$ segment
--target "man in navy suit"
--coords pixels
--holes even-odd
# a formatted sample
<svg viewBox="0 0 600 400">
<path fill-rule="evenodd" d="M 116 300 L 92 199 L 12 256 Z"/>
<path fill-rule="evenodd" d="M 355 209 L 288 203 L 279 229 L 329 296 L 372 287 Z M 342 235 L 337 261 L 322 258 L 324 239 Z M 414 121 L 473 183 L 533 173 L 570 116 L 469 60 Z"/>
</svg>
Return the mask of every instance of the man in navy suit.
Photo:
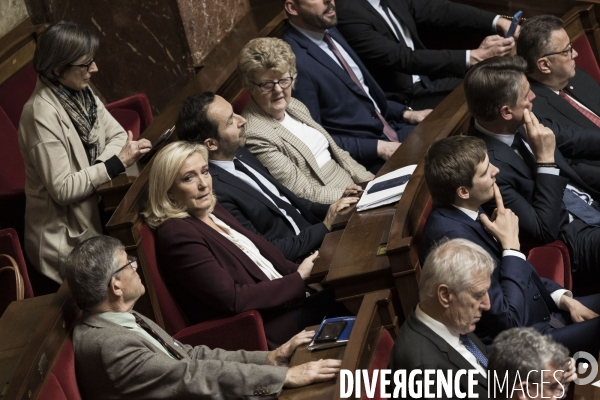
<svg viewBox="0 0 600 400">
<path fill-rule="evenodd" d="M 600 200 L 600 168 L 582 163 L 574 165 L 572 159 L 596 159 L 600 153 L 600 137 L 586 129 L 581 131 L 549 121 L 539 122 L 532 111 L 532 101 L 535 97 L 526 76 L 526 61 L 518 57 L 496 57 L 483 61 L 471 69 L 464 80 L 465 95 L 473 120 L 469 131 L 470 135 L 480 137 L 486 144 L 490 161 L 501 169 L 496 179 L 505 204 L 519 217 L 519 229 L 524 239 L 536 243 L 548 243 L 561 238 L 569 248 L 572 261 L 574 283 L 578 286 L 595 280 L 600 274 L 600 216 L 598 200 Z"/>
<path fill-rule="evenodd" d="M 211 92 L 206 92 L 200 95 L 192 96 L 186 99 L 178 118 L 176 126 L 178 137 L 183 140 L 203 143 L 209 152 L 209 169 L 213 179 L 213 189 L 216 193 L 218 202 L 226 209 L 247 229 L 262 236 L 276 246 L 288 260 L 295 261 L 304 257 L 320 247 L 325 235 L 331 231 L 333 222 L 338 214 L 347 213 L 358 200 L 349 189 L 342 198 L 332 205 L 315 203 L 298 197 L 272 177 L 264 166 L 245 147 L 245 119 L 234 113 L 231 104 L 221 97 Z"/>
<path fill-rule="evenodd" d="M 425 176 L 434 204 L 424 230 L 420 258 L 422 262 L 434 244 L 445 238 L 458 238 L 467 239 L 481 246 L 495 259 L 497 266 L 492 275 L 489 291 L 491 306 L 483 315 L 474 332 L 488 345 L 494 337 L 502 331 L 513 327 L 530 326 L 543 333 L 552 335 L 554 339 L 568 347 L 572 354 L 581 349 L 595 355 L 600 347 L 597 338 L 600 333 L 600 319 L 597 314 L 600 310 L 600 295 L 587 296 L 580 299 L 574 299 L 572 293 L 547 279 L 541 278 L 520 251 L 518 217 L 510 210 L 505 208 L 496 181 L 499 170 L 490 162 L 484 141 L 474 137 L 457 136 L 444 139 L 433 144 L 425 157 Z M 481 205 L 495 198 L 497 207 L 490 217 L 481 209 Z"/>
<path fill-rule="evenodd" d="M 386 100 L 385 94 L 354 52 L 335 28 L 337 19 L 334 0 L 285 0 L 285 9 L 289 20 L 289 24 L 282 38 L 291 46 L 296 56 L 298 75 L 292 95 L 307 106 L 313 118 L 329 132 L 340 147 L 347 151 L 359 162 L 372 172 L 376 172 L 393 153 L 412 130 L 431 110 L 414 111 L 398 103 Z"/>
</svg>

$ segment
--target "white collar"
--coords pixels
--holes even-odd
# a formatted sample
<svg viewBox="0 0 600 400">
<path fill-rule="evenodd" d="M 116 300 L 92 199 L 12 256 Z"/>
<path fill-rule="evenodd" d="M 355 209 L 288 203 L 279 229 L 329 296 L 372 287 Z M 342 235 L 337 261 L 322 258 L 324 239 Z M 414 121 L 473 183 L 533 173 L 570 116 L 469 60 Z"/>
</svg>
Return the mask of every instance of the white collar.
<svg viewBox="0 0 600 400">
<path fill-rule="evenodd" d="M 451 205 L 454 207 L 465 213 L 466 215 L 475 221 L 476 221 L 479 215 L 479 211 L 475 211 L 457 206 L 455 205 Z"/>
<path fill-rule="evenodd" d="M 209 159 L 209 164 L 211 163 L 222 168 L 223 169 L 232 174 L 236 171 L 235 166 L 233 162 L 233 160 L 213 160 Z"/>
<path fill-rule="evenodd" d="M 483 133 L 487 135 L 508 145 L 509 147 L 512 146 L 514 140 L 515 134 L 497 134 L 490 131 L 484 128 L 475 120 L 475 125 L 476 129 Z"/>
<path fill-rule="evenodd" d="M 420 309 L 420 305 L 418 303 L 415 310 L 415 317 L 438 335 L 454 348 L 458 347 L 460 343 L 460 339 L 459 334 L 452 331 L 446 326 L 442 323 L 436 320 L 430 316 Z"/>
</svg>

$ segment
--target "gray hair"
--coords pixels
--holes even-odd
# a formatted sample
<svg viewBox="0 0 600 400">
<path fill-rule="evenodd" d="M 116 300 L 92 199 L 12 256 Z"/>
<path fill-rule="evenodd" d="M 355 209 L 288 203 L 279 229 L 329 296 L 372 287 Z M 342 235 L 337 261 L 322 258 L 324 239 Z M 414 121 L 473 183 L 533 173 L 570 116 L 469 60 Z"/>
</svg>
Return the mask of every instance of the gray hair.
<svg viewBox="0 0 600 400">
<path fill-rule="evenodd" d="M 42 34 L 38 40 L 33 61 L 34 69 L 43 76 L 51 80 L 56 80 L 74 63 L 83 56 L 87 56 L 88 61 L 94 58 L 99 45 L 98 37 L 87 29 L 74 23 L 65 21 L 59 21 L 48 28 Z M 58 67 L 60 72 L 58 76 L 53 71 Z"/>
<path fill-rule="evenodd" d="M 463 82 L 467 102 L 470 113 L 476 119 L 482 121 L 493 121 L 498 117 L 500 108 L 507 105 L 512 107 L 516 105 L 520 92 L 521 82 L 527 71 L 527 64 L 524 59 L 518 56 L 510 57 L 503 57 L 497 56 L 482 61 L 469 70 Z"/>
<path fill-rule="evenodd" d="M 537 68 L 537 61 L 545 54 L 553 52 L 557 50 L 551 42 L 551 37 L 553 32 L 562 29 L 564 25 L 562 19 L 552 15 L 540 15 L 531 18 L 524 22 L 517 42 L 517 54 L 525 59 L 527 63 L 527 69 L 529 73 L 534 72 Z"/>
<path fill-rule="evenodd" d="M 78 244 L 67 257 L 63 267 L 62 275 L 68 282 L 70 290 L 78 305 L 83 310 L 90 310 L 104 301 L 108 298 L 108 285 L 113 274 L 118 268 L 118 261 L 116 254 L 118 250 L 126 250 L 119 240 L 109 236 L 98 236 L 86 240 Z"/>
<path fill-rule="evenodd" d="M 504 385 L 508 392 L 518 373 L 521 379 L 526 379 L 529 373 L 529 381 L 541 383 L 543 377 L 542 371 L 550 366 L 560 369 L 569 361 L 569 353 L 566 347 L 556 342 L 549 336 L 543 335 L 531 327 L 521 327 L 507 330 L 500 333 L 493 342 L 493 349 L 489 357 L 489 373 L 497 376 L 500 382 L 507 376 L 510 385 Z M 510 394 L 502 389 L 501 394 Z"/>
<path fill-rule="evenodd" d="M 466 239 L 444 240 L 430 251 L 424 263 L 419 281 L 419 293 L 420 301 L 436 298 L 439 285 L 444 284 L 460 296 L 471 285 L 473 276 L 477 274 L 484 273 L 491 275 L 495 267 L 495 261 L 482 247 Z"/>
</svg>

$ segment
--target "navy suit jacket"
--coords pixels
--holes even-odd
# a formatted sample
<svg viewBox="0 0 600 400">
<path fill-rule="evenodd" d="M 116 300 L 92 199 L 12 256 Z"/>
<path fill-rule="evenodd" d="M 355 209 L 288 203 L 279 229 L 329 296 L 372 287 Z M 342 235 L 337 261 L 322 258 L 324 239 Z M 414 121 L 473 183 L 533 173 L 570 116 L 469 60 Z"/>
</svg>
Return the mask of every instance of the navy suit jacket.
<svg viewBox="0 0 600 400">
<path fill-rule="evenodd" d="M 481 138 L 486 143 L 489 159 L 500 171 L 496 177 L 496 182 L 500 189 L 505 207 L 511 209 L 519 218 L 519 227 L 521 235 L 531 241 L 539 243 L 548 243 L 561 238 L 561 230 L 563 226 L 569 223 L 568 213 L 563 204 L 562 198 L 565 187 L 569 181 L 573 183 L 590 194 L 596 200 L 600 200 L 600 192 L 588 185 L 589 181 L 582 179 L 579 172 L 572 169 L 568 161 L 557 148 L 555 152 L 555 161 L 560 170 L 560 175 L 538 174 L 534 166 L 530 166 L 508 145 L 478 131 L 472 123 L 468 134 Z M 562 143 L 566 143 L 564 147 L 570 149 L 570 157 L 578 157 L 574 154 L 581 154 L 598 145 L 583 139 L 579 140 L 577 136 L 558 132 L 553 129 L 556 133 L 557 147 Z M 592 175 L 600 176 L 600 171 L 597 167 L 580 164 Z M 484 206 L 489 213 L 493 208 L 495 204 L 491 203 Z M 518 134 L 524 138 L 524 133 L 520 130 Z"/>
<path fill-rule="evenodd" d="M 352 157 L 369 169 L 372 164 L 382 163 L 377 154 L 377 140 L 388 140 L 383 133 L 383 125 L 377 116 L 375 108 L 371 100 L 352 80 L 346 71 L 307 37 L 289 24 L 282 38 L 289 43 L 295 54 L 298 73 L 293 96 L 307 106 L 313 119 L 327 130 L 339 146 L 350 153 Z M 369 91 L 381 113 L 396 132 L 401 142 L 411 132 L 414 127 L 403 122 L 401 116 L 405 107 L 398 103 L 386 100 L 385 94 L 354 52 L 336 29 L 332 28 L 328 32 L 335 41 L 340 44 L 360 68 Z"/>
<path fill-rule="evenodd" d="M 322 222 L 327 213 L 329 206 L 324 204 L 316 203 L 298 197 L 272 177 L 266 168 L 246 148 L 242 148 L 237 151 L 236 157 L 260 173 L 282 193 L 301 214 L 305 220 L 307 227 L 300 227 L 301 231 L 297 236 L 288 220 L 274 204 L 262 194 L 242 180 L 214 164 L 209 163 L 209 169 L 213 179 L 213 190 L 217 193 L 218 202 L 228 211 L 247 229 L 267 239 L 279 249 L 288 260 L 294 261 L 319 248 L 325 236 L 329 231 Z"/>
<path fill-rule="evenodd" d="M 389 97 L 393 96 L 403 101 L 411 99 L 413 91 L 413 83 L 412 74 L 425 75 L 433 79 L 449 75 L 463 76 L 467 70 L 465 50 L 431 50 L 426 48 L 419 38 L 417 25 L 430 27 L 468 30 L 473 33 L 493 34 L 492 23 L 496 14 L 473 7 L 444 0 L 400 0 L 388 1 L 390 11 L 409 32 L 413 41 L 415 50 L 410 49 L 402 38 L 398 39 L 387 22 L 383 18 L 366 0 L 346 0 L 336 4 L 339 18 L 338 29 L 356 52 L 379 84 Z"/>
<path fill-rule="evenodd" d="M 527 326 L 534 327 L 541 332 L 552 329 L 549 324 L 551 313 L 560 311 L 552 299 L 550 293 L 563 287 L 552 281 L 540 277 L 530 263 L 516 256 L 502 257 L 502 247 L 483 227 L 479 222 L 473 220 L 462 211 L 452 206 L 443 207 L 435 206 L 428 217 L 424 230 L 422 245 L 420 251 L 420 258 L 422 263 L 430 250 L 435 244 L 445 238 L 451 239 L 460 238 L 469 240 L 483 247 L 495 260 L 497 265 L 491 277 L 491 285 L 488 292 L 490 297 L 491 307 L 489 311 L 484 312 L 481 319 L 478 323 L 475 332 L 485 344 L 490 344 L 495 336 L 504 330 L 515 327 Z"/>
<path fill-rule="evenodd" d="M 537 97 L 532 102 L 536 116 L 552 120 L 562 125 L 568 125 L 576 127 L 592 129 L 596 131 L 596 135 L 600 135 L 600 128 L 595 125 L 591 120 L 586 117 L 579 111 L 549 88 L 533 79 L 529 78 L 531 89 Z M 596 114 L 600 116 L 600 85 L 586 72 L 580 68 L 576 68 L 576 76 L 572 78 L 564 89 L 564 91 Z"/>
<path fill-rule="evenodd" d="M 436 333 L 416 318 L 413 310 L 402 326 L 396 338 L 390 359 L 390 367 L 393 371 L 402 370 L 411 371 L 417 369 L 424 371 L 430 369 L 440 370 L 445 372 L 453 370 L 453 378 L 459 370 L 470 370 L 475 369 L 467 360 Z M 488 398 L 488 382 L 479 372 L 476 376 L 478 383 L 474 388 L 474 392 L 482 399 Z M 484 355 L 488 356 L 488 350 L 473 333 L 467 334 Z M 459 381 L 461 391 L 467 393 L 469 388 L 467 376 L 463 375 Z M 436 393 L 435 379 L 430 391 Z M 436 398 L 447 399 L 445 393 L 442 389 L 442 397 Z"/>
</svg>

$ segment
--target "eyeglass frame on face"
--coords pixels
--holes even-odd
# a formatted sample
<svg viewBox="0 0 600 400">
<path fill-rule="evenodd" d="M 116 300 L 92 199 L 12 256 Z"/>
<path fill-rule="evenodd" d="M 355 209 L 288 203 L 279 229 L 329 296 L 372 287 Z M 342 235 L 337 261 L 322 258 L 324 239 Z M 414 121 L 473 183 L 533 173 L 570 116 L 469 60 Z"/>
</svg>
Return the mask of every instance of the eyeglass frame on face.
<svg viewBox="0 0 600 400">
<path fill-rule="evenodd" d="M 91 65 L 95 63 L 95 60 L 93 59 L 87 63 L 79 64 L 68 64 L 68 66 L 77 67 L 85 67 L 87 72 L 88 71 L 90 70 Z"/>
<path fill-rule="evenodd" d="M 569 53 L 570 51 L 571 59 L 573 59 L 573 53 L 574 49 L 571 41 L 566 49 L 558 52 L 556 52 L 545 54 L 541 57 L 546 57 L 548 56 L 562 54 L 567 55 L 568 51 Z"/>
<path fill-rule="evenodd" d="M 116 274 L 120 272 L 129 266 L 136 272 L 139 266 L 138 267 L 137 261 L 138 263 L 138 258 L 134 256 L 128 256 L 128 262 L 124 266 L 120 267 L 111 274 L 110 277 L 108 284 L 109 288 L 112 281 L 112 277 Z M 136 265 L 134 267 L 133 263 L 134 264 Z"/>
<path fill-rule="evenodd" d="M 272 81 L 264 82 L 259 84 L 254 82 L 251 82 L 255 85 L 259 87 L 262 92 L 267 93 L 272 92 L 274 89 L 276 84 L 279 85 L 282 90 L 286 89 L 292 86 L 294 79 L 294 77 L 290 76 L 291 77 L 282 78 L 276 81 Z M 285 80 L 289 80 L 289 85 L 284 86 L 282 85 L 282 81 L 287 81 Z M 268 85 L 272 85 L 271 89 L 266 89 Z"/>
</svg>

